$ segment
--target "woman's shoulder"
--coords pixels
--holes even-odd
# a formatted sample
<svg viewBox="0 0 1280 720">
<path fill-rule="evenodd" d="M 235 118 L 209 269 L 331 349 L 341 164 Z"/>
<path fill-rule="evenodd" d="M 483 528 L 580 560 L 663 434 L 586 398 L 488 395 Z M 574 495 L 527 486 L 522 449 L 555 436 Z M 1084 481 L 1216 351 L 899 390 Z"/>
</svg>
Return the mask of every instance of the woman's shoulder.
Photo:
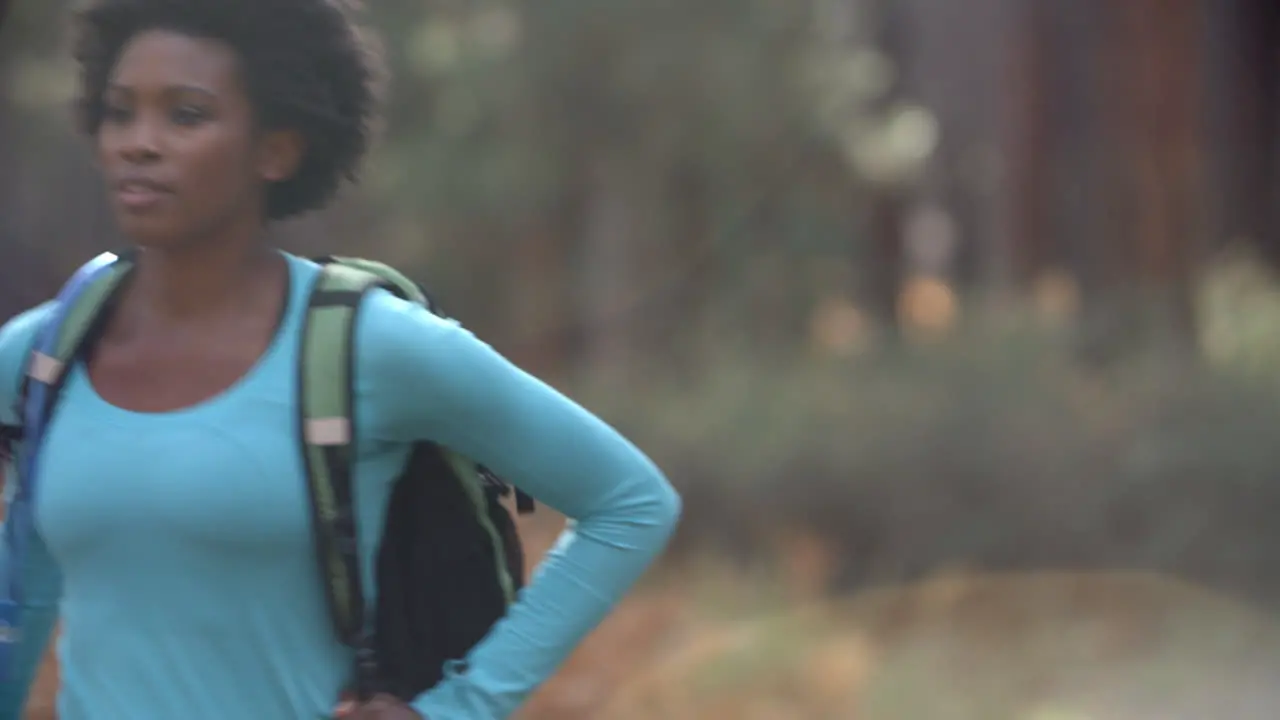
<svg viewBox="0 0 1280 720">
<path fill-rule="evenodd" d="M 50 315 L 54 306 L 54 301 L 48 301 L 18 314 L 0 326 L 0 372 L 11 371 L 11 366 L 16 365 L 21 366 L 34 341 L 36 332 Z M 0 375 L 1 379 L 8 375 Z"/>
<path fill-rule="evenodd" d="M 401 352 L 431 351 L 447 338 L 462 339 L 471 335 L 455 321 L 438 316 L 419 304 L 401 298 L 386 289 L 374 288 L 363 294 L 357 315 L 356 338 L 359 354 L 387 358 Z M 292 267 L 292 276 L 298 282 L 303 301 L 299 303 L 301 308 L 307 308 L 306 295 L 314 290 L 314 284 L 323 267 L 314 259 L 285 253 Z"/>
<path fill-rule="evenodd" d="M 363 294 L 355 318 L 354 334 L 355 370 L 357 381 L 391 388 L 411 377 L 439 377 L 457 364 L 456 358 L 459 352 L 483 344 L 457 322 L 438 316 L 419 303 L 406 300 L 383 288 L 373 288 Z M 306 313 L 309 307 L 308 294 L 314 291 L 322 266 L 310 258 L 289 255 L 294 279 L 299 281 L 299 311 Z"/>
<path fill-rule="evenodd" d="M 0 415 L 6 420 L 11 420 L 6 416 L 14 406 L 28 355 L 34 341 L 36 332 L 50 314 L 54 304 L 52 300 L 25 311 L 12 318 L 0 326 Z"/>
<path fill-rule="evenodd" d="M 55 302 L 50 300 L 21 312 L 7 321 L 0 325 L 0 352 L 15 342 L 29 344 L 34 337 L 36 330 L 51 313 Z"/>
<path fill-rule="evenodd" d="M 369 358 L 382 372 L 429 367 L 438 372 L 445 366 L 453 365 L 460 352 L 464 355 L 487 346 L 457 321 L 437 315 L 418 303 L 405 300 L 384 289 L 373 289 L 363 299 L 359 313 L 356 334 L 358 353 Z"/>
<path fill-rule="evenodd" d="M 420 304 L 403 299 L 382 288 L 369 291 L 362 297 L 354 333 L 354 378 L 357 397 L 362 404 L 365 430 L 370 436 L 386 440 L 406 441 L 427 438 L 447 444 L 466 408 L 492 405 L 495 393 L 500 395 L 513 370 L 497 353 L 458 322 L 438 316 Z"/>
</svg>

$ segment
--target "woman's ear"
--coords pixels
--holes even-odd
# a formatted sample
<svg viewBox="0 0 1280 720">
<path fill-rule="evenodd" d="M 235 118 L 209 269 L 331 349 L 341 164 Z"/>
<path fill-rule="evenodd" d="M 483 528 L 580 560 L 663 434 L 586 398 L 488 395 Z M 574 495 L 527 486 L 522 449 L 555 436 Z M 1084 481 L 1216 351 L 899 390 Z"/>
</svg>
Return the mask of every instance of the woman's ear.
<svg viewBox="0 0 1280 720">
<path fill-rule="evenodd" d="M 258 170 L 263 180 L 273 183 L 289 179 L 297 172 L 306 151 L 305 141 L 297 130 L 271 130 L 263 136 L 260 148 Z"/>
</svg>

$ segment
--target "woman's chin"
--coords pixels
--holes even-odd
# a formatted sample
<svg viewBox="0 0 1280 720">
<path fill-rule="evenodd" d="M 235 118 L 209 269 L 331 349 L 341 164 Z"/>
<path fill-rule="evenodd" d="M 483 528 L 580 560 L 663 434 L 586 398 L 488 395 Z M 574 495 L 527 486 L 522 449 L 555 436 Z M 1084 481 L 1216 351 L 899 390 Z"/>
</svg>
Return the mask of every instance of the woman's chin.
<svg viewBox="0 0 1280 720">
<path fill-rule="evenodd" d="M 182 246 L 185 234 L 177 231 L 173 228 L 151 223 L 135 222 L 120 222 L 119 228 L 124 239 L 134 246 L 140 249 L 169 249 Z"/>
</svg>

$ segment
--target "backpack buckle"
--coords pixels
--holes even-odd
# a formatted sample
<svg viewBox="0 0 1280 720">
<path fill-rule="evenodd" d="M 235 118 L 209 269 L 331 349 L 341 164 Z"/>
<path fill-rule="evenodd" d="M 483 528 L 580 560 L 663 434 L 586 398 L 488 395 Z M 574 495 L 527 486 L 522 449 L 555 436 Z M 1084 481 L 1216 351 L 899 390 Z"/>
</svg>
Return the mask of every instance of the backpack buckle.
<svg viewBox="0 0 1280 720">
<path fill-rule="evenodd" d="M 373 638 L 366 632 L 361 638 L 355 649 L 355 673 L 353 690 L 357 701 L 365 702 L 371 699 L 377 690 L 378 677 L 379 671 Z"/>
<path fill-rule="evenodd" d="M 516 488 L 499 477 L 486 467 L 478 465 L 477 469 L 479 476 L 487 489 L 497 498 L 508 498 L 514 490 L 517 510 L 517 514 L 523 515 L 533 513 L 536 506 L 535 500 L 525 492 Z"/>
</svg>

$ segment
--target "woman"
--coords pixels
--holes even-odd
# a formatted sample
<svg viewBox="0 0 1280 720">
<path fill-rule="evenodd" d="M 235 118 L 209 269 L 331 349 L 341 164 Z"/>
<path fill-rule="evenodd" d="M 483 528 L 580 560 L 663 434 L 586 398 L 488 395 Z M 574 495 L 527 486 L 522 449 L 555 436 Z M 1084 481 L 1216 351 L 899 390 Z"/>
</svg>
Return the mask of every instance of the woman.
<svg viewBox="0 0 1280 720">
<path fill-rule="evenodd" d="M 264 244 L 263 225 L 323 206 L 364 154 L 375 109 L 372 60 L 351 20 L 334 0 L 97 0 L 78 17 L 83 129 L 94 141 L 122 231 L 140 247 L 138 265 L 87 360 L 71 370 L 42 453 L 36 559 L 54 580 L 24 616 L 23 679 L 0 692 L 0 719 L 16 718 L 53 618 L 35 611 L 60 601 L 61 720 L 259 720 L 313 720 L 330 715 L 352 659 L 334 637 L 313 558 L 305 483 L 292 429 L 298 332 L 306 293 L 319 267 Z M 607 613 L 662 550 L 678 519 L 680 500 L 653 463 L 607 425 L 504 359 L 463 329 L 380 290 L 366 298 L 357 334 L 357 412 L 361 422 L 355 500 L 361 508 L 384 508 L 393 474 L 413 441 L 432 439 L 483 463 L 534 497 L 576 519 L 510 612 L 443 682 L 409 703 L 383 696 L 347 714 L 362 720 L 479 720 L 508 717 Z M 50 308 L 46 304 L 7 322 L 0 334 L 0 419 L 10 424 L 28 347 Z M 371 554 L 379 529 L 363 523 L 361 552 Z"/>
</svg>

